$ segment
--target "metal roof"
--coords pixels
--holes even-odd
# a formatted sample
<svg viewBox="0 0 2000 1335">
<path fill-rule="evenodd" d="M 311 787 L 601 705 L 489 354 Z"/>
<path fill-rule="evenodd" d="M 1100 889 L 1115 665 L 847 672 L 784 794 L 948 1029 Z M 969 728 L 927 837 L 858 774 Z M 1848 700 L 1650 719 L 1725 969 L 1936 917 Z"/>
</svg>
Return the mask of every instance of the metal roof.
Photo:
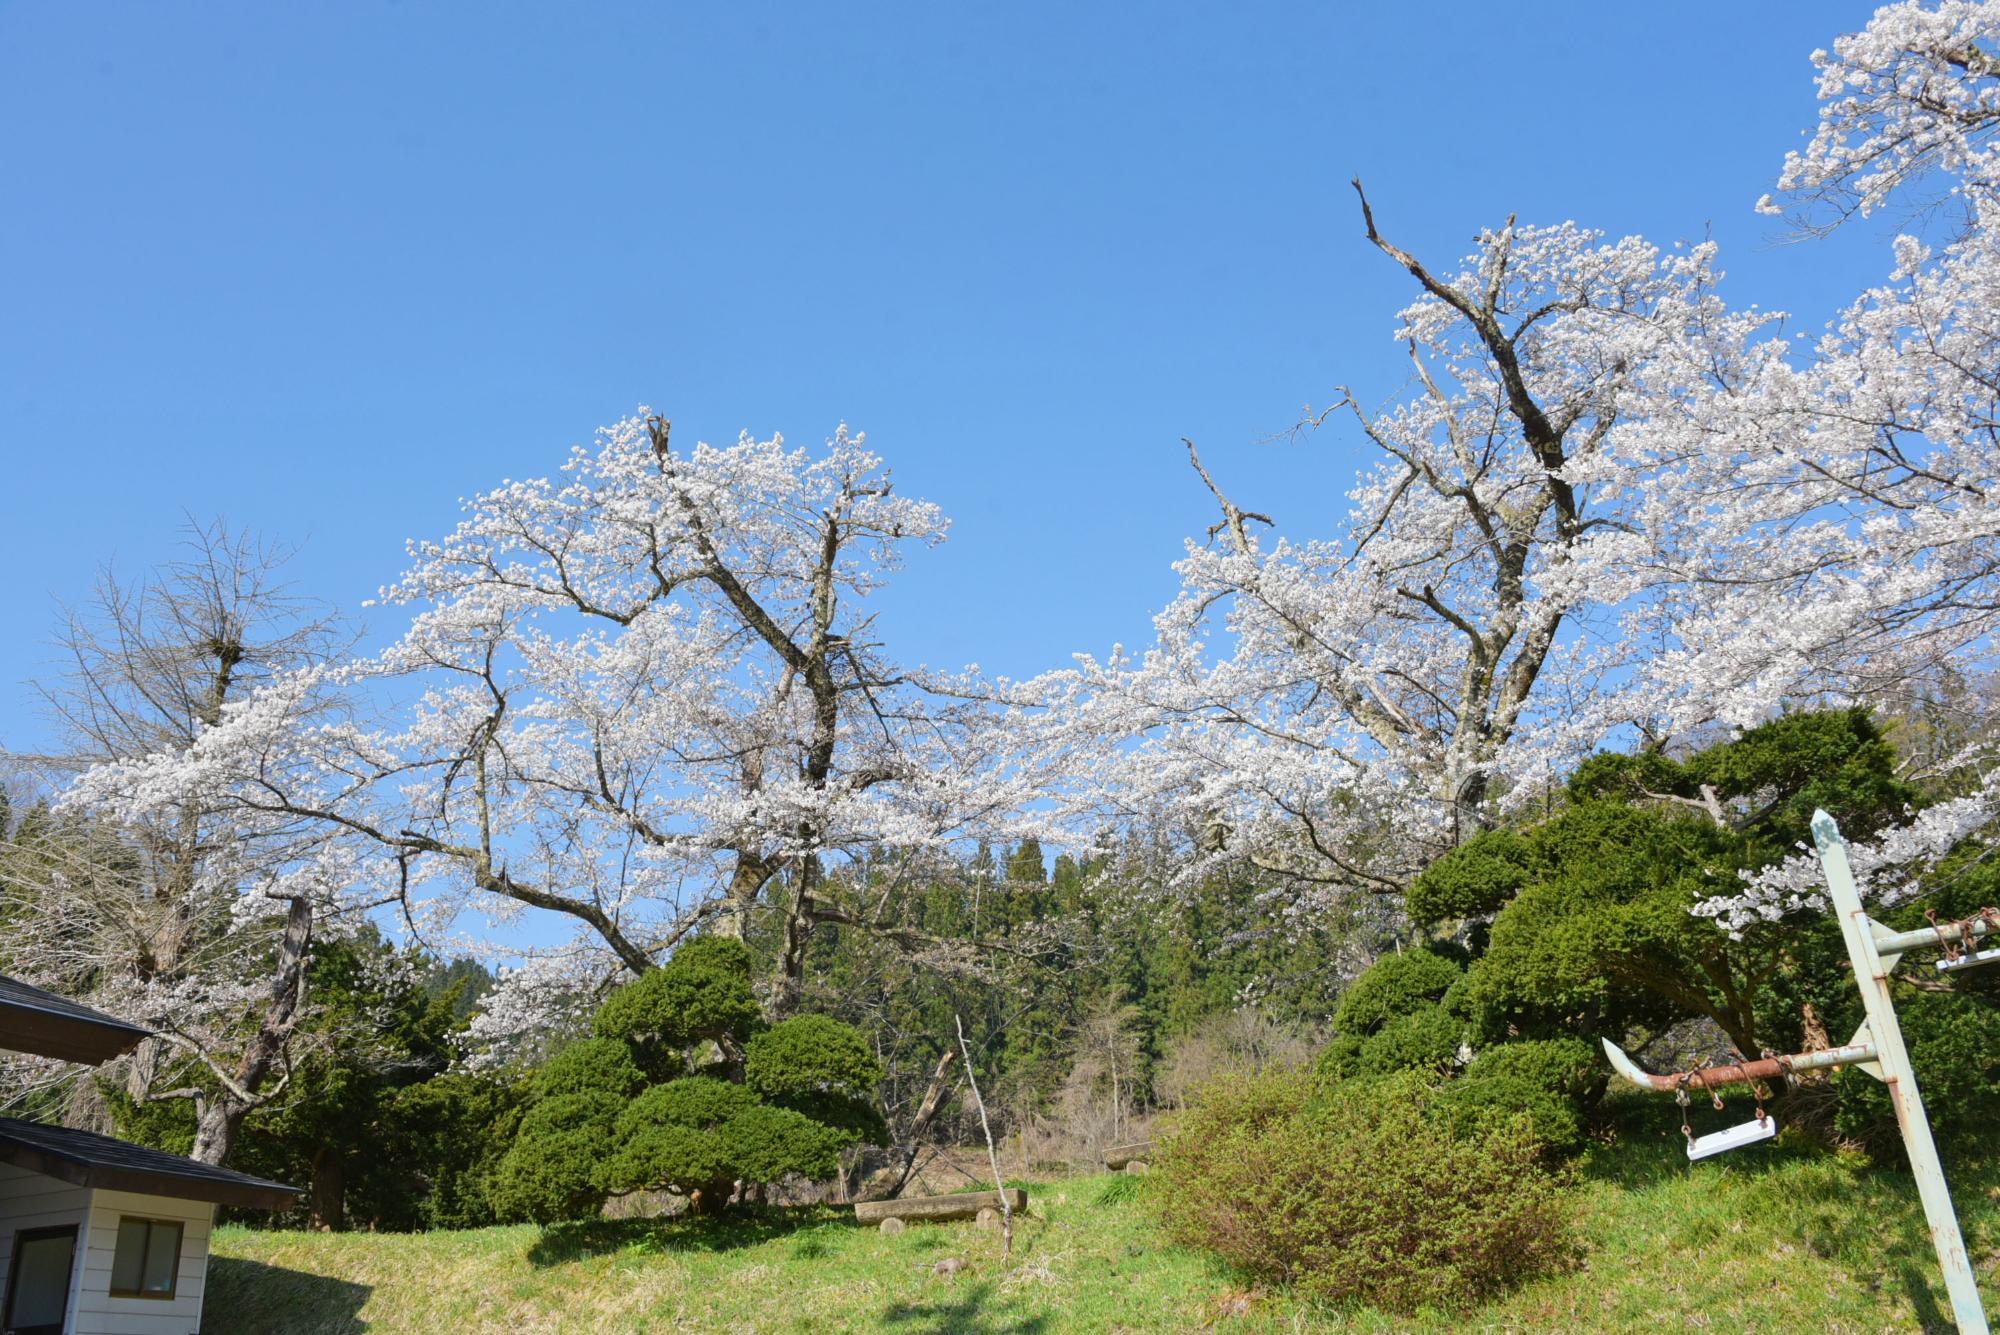
<svg viewBox="0 0 2000 1335">
<path fill-rule="evenodd" d="M 301 1191 L 295 1188 L 94 1133 L 0 1117 L 0 1161 L 82 1187 L 124 1191 L 221 1204 L 270 1209 L 290 1208 Z"/>
<path fill-rule="evenodd" d="M 96 1065 L 128 1051 L 152 1031 L 92 1009 L 67 998 L 0 975 L 0 1049 Z"/>
</svg>

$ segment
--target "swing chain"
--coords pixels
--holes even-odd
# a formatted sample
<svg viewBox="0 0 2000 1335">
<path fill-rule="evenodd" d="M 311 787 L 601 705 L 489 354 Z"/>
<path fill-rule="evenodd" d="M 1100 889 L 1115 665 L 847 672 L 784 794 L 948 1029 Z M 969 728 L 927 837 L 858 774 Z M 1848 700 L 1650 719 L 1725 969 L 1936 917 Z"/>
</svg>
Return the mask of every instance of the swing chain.
<svg viewBox="0 0 2000 1335">
<path fill-rule="evenodd" d="M 1675 1093 L 1675 1100 L 1681 1111 L 1681 1124 L 1680 1129 L 1691 1153 L 1694 1147 L 1694 1141 L 1689 1112 L 1690 1101 L 1687 1091 L 1692 1072 L 1683 1072 L 1679 1078 Z"/>
<path fill-rule="evenodd" d="M 1973 945 L 1976 939 L 1971 931 L 1975 922 L 1985 923 L 1988 935 L 2000 933 L 2000 909 L 1986 906 L 1961 919 L 1939 924 L 1935 908 L 1925 909 L 1924 916 L 1937 937 L 1946 965 L 1956 964 Z M 1955 939 L 1946 939 L 1946 929 L 1956 929 Z"/>
<path fill-rule="evenodd" d="M 1762 1081 L 1753 1079 L 1749 1082 L 1755 1102 L 1756 1119 L 1761 1126 L 1767 1121 L 1765 1102 L 1768 1092 Z M 1767 1048 L 1762 1048 L 1759 1053 L 1763 1058 L 1777 1060 L 1788 1081 L 1790 1078 L 1790 1067 L 1788 1059 L 1772 1052 Z"/>
<path fill-rule="evenodd" d="M 1966 919 L 1956 923 L 1939 924 L 1935 908 L 1926 908 L 1924 912 L 1924 917 L 1936 935 L 1946 964 L 1956 964 L 1961 957 L 1964 934 L 1971 920 Z M 1956 926 L 1959 930 L 1959 937 L 1947 939 L 1945 931 L 1946 926 Z"/>
</svg>

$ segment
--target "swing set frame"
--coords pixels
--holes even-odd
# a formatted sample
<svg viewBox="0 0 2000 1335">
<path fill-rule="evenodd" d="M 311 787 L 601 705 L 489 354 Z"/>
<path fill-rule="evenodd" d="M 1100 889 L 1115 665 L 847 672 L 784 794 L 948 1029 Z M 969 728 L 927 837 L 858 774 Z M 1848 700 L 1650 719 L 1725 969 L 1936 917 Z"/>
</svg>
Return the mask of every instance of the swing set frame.
<svg viewBox="0 0 2000 1335">
<path fill-rule="evenodd" d="M 1675 1094 L 1685 1107 L 1688 1088 L 1709 1091 L 1720 1107 L 1719 1086 L 1781 1080 L 1802 1071 L 1853 1065 L 1885 1084 L 1901 1132 L 1959 1331 L 1964 1335 L 1989 1335 L 1989 1326 L 1890 994 L 1889 981 L 1903 954 L 1919 949 L 1943 950 L 1937 969 L 1946 971 L 2000 960 L 2000 949 L 1965 953 L 1976 940 L 2000 930 L 2000 915 L 1990 910 L 1967 920 L 1898 933 L 1869 917 L 1862 905 L 1845 844 L 1834 819 L 1823 810 L 1814 812 L 1812 829 L 1835 913 L 1840 923 L 1867 1016 L 1849 1044 L 1819 1052 L 1774 1056 L 1668 1075 L 1648 1074 L 1607 1038 L 1601 1042 L 1617 1073 L 1642 1089 Z M 1736 1139 L 1699 1152 L 1684 1115 L 1683 1131 L 1689 1138 L 1691 1159 L 1771 1136 L 1760 1094 L 1757 1122 L 1703 1140 Z"/>
</svg>

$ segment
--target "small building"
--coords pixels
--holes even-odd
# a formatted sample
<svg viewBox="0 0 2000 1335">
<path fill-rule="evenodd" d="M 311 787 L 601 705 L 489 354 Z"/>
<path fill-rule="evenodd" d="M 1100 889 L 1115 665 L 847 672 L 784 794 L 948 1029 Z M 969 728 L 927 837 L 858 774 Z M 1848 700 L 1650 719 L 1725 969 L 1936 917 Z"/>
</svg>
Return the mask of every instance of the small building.
<svg viewBox="0 0 2000 1335">
<path fill-rule="evenodd" d="M 0 1261 L 8 1275 L 4 1331 L 14 1335 L 194 1335 L 200 1326 L 211 1227 L 217 1204 L 282 1210 L 294 1203 L 297 1189 L 93 1133 L 0 1118 Z"/>
<path fill-rule="evenodd" d="M 298 1189 L 93 1133 L 0 1117 L 0 1271 L 6 1282 L 0 1297 L 0 1335 L 193 1335 L 200 1328 L 210 1233 L 217 1204 L 276 1209 L 292 1205 Z M 149 1031 L 11 979 L 0 978 L 0 1048 L 95 1064 L 129 1050 Z"/>
</svg>

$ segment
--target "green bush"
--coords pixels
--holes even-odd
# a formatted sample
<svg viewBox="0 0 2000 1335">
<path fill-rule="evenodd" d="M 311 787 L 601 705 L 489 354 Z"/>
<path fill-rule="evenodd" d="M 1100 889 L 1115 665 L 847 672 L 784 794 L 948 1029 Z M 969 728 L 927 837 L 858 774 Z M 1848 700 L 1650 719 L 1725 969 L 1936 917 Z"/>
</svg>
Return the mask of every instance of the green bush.
<svg viewBox="0 0 2000 1335">
<path fill-rule="evenodd" d="M 675 1125 L 698 1129 L 712 1129 L 758 1104 L 757 1095 L 743 1086 L 708 1077 L 686 1077 L 650 1088 L 626 1105 L 615 1120 L 614 1130 L 621 1140 L 650 1125 Z"/>
<path fill-rule="evenodd" d="M 610 995 L 594 1018 L 595 1037 L 574 1043 L 552 1059 L 533 1083 L 538 1098 L 521 1117 L 518 1135 L 490 1179 L 488 1197 L 500 1216 L 547 1222 L 594 1213 L 610 1192 L 662 1187 L 684 1193 L 699 1213 L 718 1211 L 730 1200 L 735 1183 L 771 1184 L 794 1172 L 819 1179 L 836 1171 L 842 1151 L 859 1142 L 886 1143 L 886 1123 L 871 1099 L 883 1070 L 856 1031 L 824 1016 L 801 1016 L 767 1028 L 761 1020 L 749 982 L 748 955 L 739 941 L 699 939 L 681 946 L 665 964 Z"/>
<path fill-rule="evenodd" d="M 869 1095 L 885 1076 L 881 1064 L 857 1031 L 826 1016 L 804 1015 L 782 1021 L 751 1039 L 745 1051 L 745 1082 L 772 1105 L 794 1111 L 827 1125 L 842 1128 L 852 1140 L 885 1145 L 888 1137 L 888 1126 Z"/>
<path fill-rule="evenodd" d="M 1314 1061 L 1314 1074 L 1324 1082 L 1333 1082 L 1354 1077 L 1361 1072 L 1361 1055 L 1367 1040 L 1357 1035 L 1336 1033 Z"/>
<path fill-rule="evenodd" d="M 1475 1139 L 1491 1135 L 1526 1135 L 1536 1142 L 1549 1158 L 1566 1158 L 1579 1152 L 1584 1144 L 1582 1120 L 1576 1105 L 1534 1080 L 1518 1074 L 1484 1074 L 1475 1069 L 1439 1090 L 1433 1110 L 1457 1137 Z"/>
<path fill-rule="evenodd" d="M 688 1070 L 688 1049 L 703 1041 L 745 1040 L 761 1026 L 761 1015 L 750 985 L 750 956 L 742 941 L 725 937 L 701 937 L 679 946 L 666 964 L 621 987 L 607 998 L 594 1018 L 593 1031 L 599 1038 L 619 1040 L 627 1045 L 650 1077 L 667 1080 Z"/>
<path fill-rule="evenodd" d="M 1465 1310 L 1510 1285 L 1572 1264 L 1581 1255 L 1564 1211 L 1559 1178 L 1537 1164 L 1537 1143 L 1516 1118 L 1501 1127 L 1472 1127 L 1463 1135 L 1434 1110 L 1436 1089 L 1417 1076 L 1326 1085 L 1286 1072 L 1210 1087 L 1160 1148 L 1151 1197 L 1174 1241 L 1211 1251 L 1256 1279 L 1294 1284 L 1305 1295 L 1340 1302 L 1366 1302 L 1399 1312 L 1427 1305 Z"/>
<path fill-rule="evenodd" d="M 1463 966 L 1431 950 L 1418 948 L 1380 958 L 1343 993 L 1332 1022 L 1339 1033 L 1366 1036 L 1383 1027 L 1386 1023 L 1441 999 L 1461 976 Z"/>
<path fill-rule="evenodd" d="M 538 1101 L 523 1115 L 515 1144 L 502 1159 L 489 1186 L 489 1199 L 498 1216 L 548 1223 L 590 1214 L 600 1208 L 605 1195 L 601 1159 L 622 1101 L 613 1095 L 599 1091 L 555 1096 Z"/>
<path fill-rule="evenodd" d="M 671 1124 L 640 1125 L 623 1139 L 616 1153 L 605 1166 L 604 1181 L 609 1190 L 629 1191 L 656 1186 L 668 1187 L 692 1198 L 698 1194 L 712 1203 L 726 1197 L 735 1178 L 733 1160 L 721 1134 L 716 1131 Z"/>
<path fill-rule="evenodd" d="M 1407 1070 L 1442 1071 L 1455 1063 L 1465 1027 L 1440 1005 L 1433 1004 L 1394 1019 L 1363 1042 L 1351 1075 L 1385 1075 Z"/>
<path fill-rule="evenodd" d="M 624 1102 L 616 1096 L 600 1090 L 574 1094 L 566 1094 L 540 1100 L 531 1106 L 522 1116 L 516 1142 L 549 1133 L 584 1131 L 607 1137 Z"/>
<path fill-rule="evenodd" d="M 841 1151 L 853 1141 L 844 1129 L 822 1123 L 788 1108 L 760 1105 L 744 1111 L 724 1125 L 721 1131 L 739 1177 L 751 1182 L 772 1183 L 792 1172 L 814 1179 L 826 1178 L 837 1170 Z"/>
<path fill-rule="evenodd" d="M 1519 1077 L 1580 1109 L 1592 1107 L 1603 1097 L 1608 1069 L 1598 1050 L 1581 1038 L 1518 1041 L 1493 1045 L 1479 1051 L 1467 1071 L 1468 1078 Z"/>
<path fill-rule="evenodd" d="M 848 1094 L 870 1090 L 884 1078 L 882 1066 L 857 1031 L 824 1015 L 804 1015 L 785 1020 L 752 1038 L 746 1048 L 745 1079 L 749 1087 L 769 1099 L 799 1098 L 829 1091 Z"/>
<path fill-rule="evenodd" d="M 381 1150 L 391 1163 L 410 1166 L 404 1170 L 423 1184 L 419 1223 L 426 1228 L 459 1229 L 482 1227 L 496 1222 L 490 1199 L 490 1184 L 515 1136 L 525 1095 L 518 1087 L 467 1073 L 447 1073 L 403 1088 L 394 1095 L 381 1128 Z"/>
<path fill-rule="evenodd" d="M 1433 862 L 1411 885 L 1404 904 L 1413 922 L 1424 924 L 1495 913 L 1534 878 L 1538 861 L 1532 843 L 1512 830 L 1500 829 L 1483 833 Z"/>
<path fill-rule="evenodd" d="M 592 1038 L 576 1041 L 559 1051 L 536 1073 L 534 1090 L 542 1099 L 589 1092 L 602 1092 L 621 1098 L 628 1098 L 646 1085 L 646 1079 L 627 1044 L 611 1039 Z"/>
</svg>

